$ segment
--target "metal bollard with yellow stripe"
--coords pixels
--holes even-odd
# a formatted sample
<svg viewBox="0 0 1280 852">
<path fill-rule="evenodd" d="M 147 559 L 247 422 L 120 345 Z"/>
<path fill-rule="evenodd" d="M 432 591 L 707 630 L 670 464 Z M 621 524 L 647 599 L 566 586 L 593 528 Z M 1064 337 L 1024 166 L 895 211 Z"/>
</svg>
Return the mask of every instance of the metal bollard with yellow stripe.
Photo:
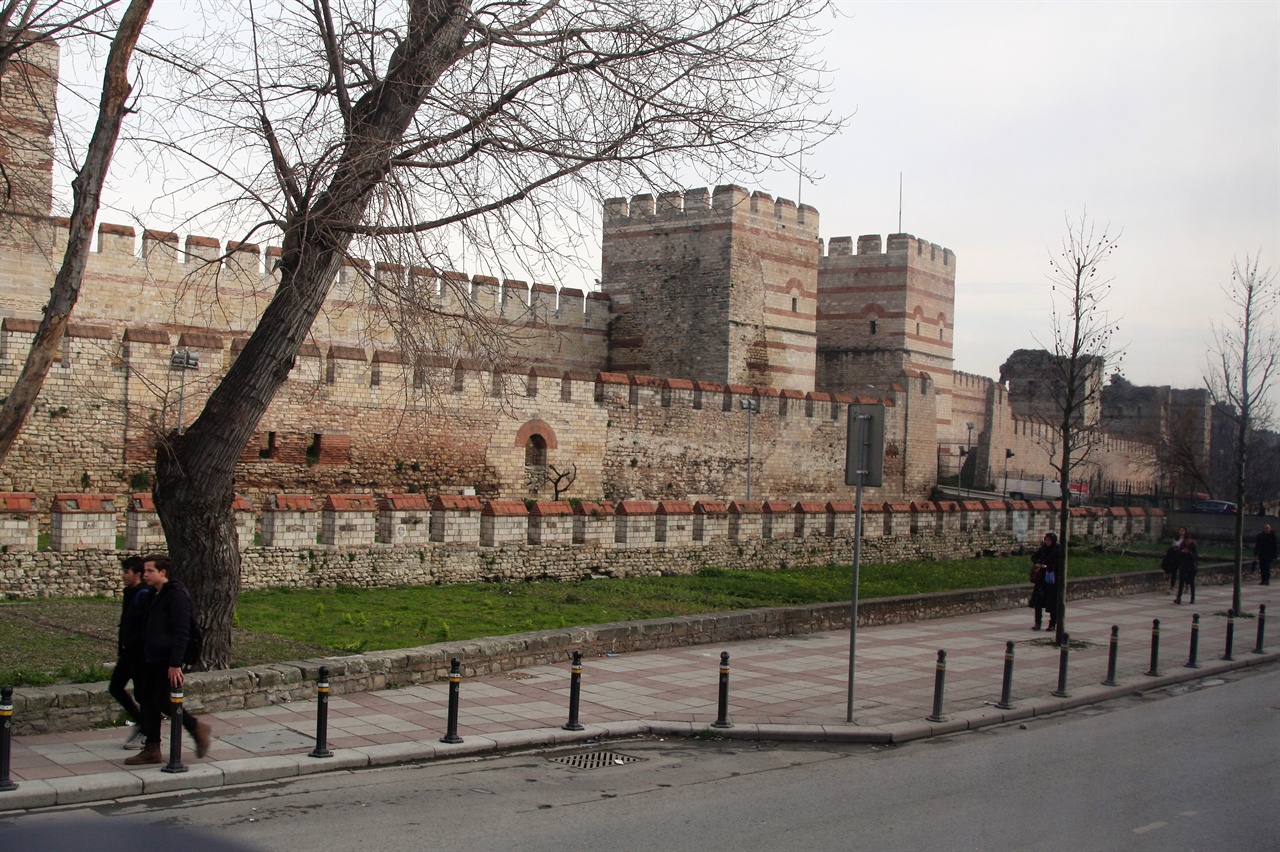
<svg viewBox="0 0 1280 852">
<path fill-rule="evenodd" d="M 333 756 L 332 752 L 327 748 L 327 728 L 328 700 L 330 691 L 329 670 L 327 666 L 321 666 L 318 673 L 317 690 L 317 722 L 316 743 L 315 747 L 307 756 L 315 758 L 328 758 Z"/>
<path fill-rule="evenodd" d="M 12 732 L 13 696 L 13 687 L 6 685 L 0 688 L 0 793 L 17 789 L 18 785 L 11 780 L 10 772 Z"/>
<path fill-rule="evenodd" d="M 170 754 L 169 761 L 161 771 L 168 773 L 184 773 L 189 770 L 182 762 L 182 724 L 184 696 L 181 688 L 171 688 L 170 695 L 171 716 L 170 735 Z"/>
<path fill-rule="evenodd" d="M 452 658 L 448 677 L 449 683 L 448 720 L 447 732 L 440 742 L 450 744 L 462 743 L 463 739 L 457 734 L 461 676 L 460 667 L 460 659 Z"/>
</svg>

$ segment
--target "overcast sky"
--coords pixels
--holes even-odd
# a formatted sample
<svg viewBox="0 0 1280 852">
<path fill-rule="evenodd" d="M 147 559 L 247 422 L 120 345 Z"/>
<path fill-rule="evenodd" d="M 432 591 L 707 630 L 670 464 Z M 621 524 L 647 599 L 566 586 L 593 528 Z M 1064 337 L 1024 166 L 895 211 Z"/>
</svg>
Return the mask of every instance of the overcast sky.
<svg viewBox="0 0 1280 852">
<path fill-rule="evenodd" d="M 1264 266 L 1280 268 L 1280 3 L 947 3 L 840 3 L 849 16 L 835 22 L 825 56 L 836 70 L 831 101 L 839 112 L 854 113 L 843 136 L 827 141 L 811 162 L 824 178 L 803 190 L 803 201 L 818 207 L 824 237 L 897 231 L 899 171 L 904 174 L 903 230 L 953 249 L 957 257 L 955 367 L 994 378 L 1010 351 L 1049 343 L 1047 257 L 1065 232 L 1064 217 L 1083 211 L 1124 231 L 1111 269 L 1116 280 L 1109 306 L 1120 323 L 1119 342 L 1128 344 L 1123 370 L 1133 383 L 1199 387 L 1213 320 L 1228 310 L 1219 286 L 1229 280 L 1232 257 L 1261 252 Z M 794 198 L 797 186 L 780 181 L 772 193 Z"/>
<path fill-rule="evenodd" d="M 1280 268 L 1280 2 L 1229 3 L 1109 2 L 983 3 L 847 2 L 821 49 L 831 70 L 831 108 L 850 117 L 846 130 L 805 161 L 823 177 L 799 192 L 794 175 L 749 187 L 812 204 L 820 211 L 823 237 L 897 231 L 900 171 L 904 190 L 902 230 L 953 249 L 957 259 L 955 368 L 995 378 L 1010 351 L 1049 343 L 1048 249 L 1061 245 L 1067 216 L 1078 217 L 1084 208 L 1099 222 L 1124 231 L 1110 270 L 1116 285 L 1108 306 L 1119 321 L 1125 373 L 1133 383 L 1201 387 L 1212 320 L 1226 319 L 1228 307 L 1220 287 L 1229 280 L 1232 258 L 1261 252 L 1264 267 Z M 153 17 L 172 25 L 197 6 L 162 0 Z M 113 178 L 136 190 L 123 153 Z M 107 203 L 102 220 L 128 222 Z"/>
</svg>

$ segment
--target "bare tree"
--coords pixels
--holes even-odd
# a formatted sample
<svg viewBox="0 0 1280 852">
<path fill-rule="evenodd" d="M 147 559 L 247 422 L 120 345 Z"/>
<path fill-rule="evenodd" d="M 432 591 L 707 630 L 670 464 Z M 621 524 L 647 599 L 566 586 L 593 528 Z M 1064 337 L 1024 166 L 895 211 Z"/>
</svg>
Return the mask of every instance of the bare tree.
<svg viewBox="0 0 1280 852">
<path fill-rule="evenodd" d="M 1100 413 L 1103 371 L 1108 357 L 1118 357 L 1111 344 L 1118 327 L 1102 305 L 1115 280 L 1104 275 L 1101 267 L 1116 249 L 1120 233 L 1112 234 L 1109 224 L 1099 229 L 1084 212 L 1077 221 L 1067 220 L 1067 232 L 1059 254 L 1051 253 L 1049 279 L 1052 286 L 1052 373 L 1049 390 L 1053 400 L 1053 450 L 1050 461 L 1059 478 L 1061 498 L 1058 525 L 1061 559 L 1055 606 L 1058 644 L 1062 642 L 1066 633 L 1066 601 L 1069 563 L 1070 489 L 1073 472 L 1089 461 L 1090 454 L 1101 442 Z"/>
<path fill-rule="evenodd" d="M 1234 429 L 1232 448 L 1234 497 L 1238 507 L 1234 537 L 1233 607 L 1238 614 L 1242 607 L 1243 529 L 1250 456 L 1258 431 L 1266 427 L 1275 412 L 1268 398 L 1280 373 L 1280 334 L 1277 330 L 1276 311 L 1280 303 L 1280 287 L 1272 270 L 1259 270 L 1259 257 L 1246 256 L 1245 261 L 1233 260 L 1231 281 L 1222 288 L 1232 308 L 1227 321 L 1213 328 L 1213 343 L 1204 375 L 1205 382 L 1219 409 L 1230 421 Z"/>
<path fill-rule="evenodd" d="M 570 463 L 570 467 L 562 471 L 555 465 L 548 465 L 548 480 L 554 489 L 553 500 L 559 501 L 562 495 L 572 488 L 576 480 L 578 471 L 575 463 Z"/>
<path fill-rule="evenodd" d="M 102 191 L 124 116 L 129 112 L 130 83 L 128 73 L 132 55 L 152 6 L 152 0 L 131 0 L 115 27 L 106 65 L 95 127 L 72 180 L 72 207 L 65 250 L 40 323 L 20 373 L 0 409 L 0 461 L 7 455 L 36 401 L 56 355 L 79 294 L 87 262 Z M 21 63 L 25 53 L 56 49 L 51 38 L 101 24 L 115 1 L 87 5 L 29 0 L 10 0 L 0 8 L 0 86 L 29 86 L 33 64 Z M 39 193 L 39 189 L 18 178 L 16 170 L 5 170 L 2 176 L 5 204 Z M 9 150 L 24 143 L 10 130 L 4 142 Z"/>
<path fill-rule="evenodd" d="M 454 0 L 358 1 L 302 0 L 269 7 L 255 2 L 217 19 L 226 37 L 203 51 L 173 56 L 177 90 L 166 145 L 187 155 L 185 168 L 212 168 L 223 199 L 248 240 L 279 235 L 278 286 L 237 358 L 184 434 L 170 433 L 158 448 L 155 499 L 171 552 L 196 600 L 211 665 L 226 666 L 241 563 L 231 514 L 235 463 L 290 370 L 344 259 L 358 253 L 443 271 L 461 252 L 484 252 L 503 269 L 512 258 L 550 261 L 574 250 L 591 203 L 626 186 L 679 186 L 687 172 L 756 173 L 827 135 L 839 125 L 820 111 L 821 71 L 811 61 L 815 17 L 828 9 L 825 0 L 548 0 L 535 4 Z M 431 340 L 430 323 L 447 321 L 436 311 L 438 287 L 430 275 L 388 285 L 375 276 L 367 283 L 402 346 Z M 174 141 L 174 126 L 195 127 Z"/>
</svg>

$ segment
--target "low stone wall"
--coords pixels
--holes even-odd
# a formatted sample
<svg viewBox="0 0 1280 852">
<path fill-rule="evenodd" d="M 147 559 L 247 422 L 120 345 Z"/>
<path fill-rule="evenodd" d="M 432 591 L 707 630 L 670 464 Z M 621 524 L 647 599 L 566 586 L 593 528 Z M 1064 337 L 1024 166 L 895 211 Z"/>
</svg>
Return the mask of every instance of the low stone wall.
<svg viewBox="0 0 1280 852">
<path fill-rule="evenodd" d="M 848 628 L 849 603 L 841 603 L 771 608 L 560 629 L 340 657 L 308 660 L 189 675 L 185 689 L 188 706 L 195 710 L 225 711 L 314 698 L 318 669 L 323 665 L 329 668 L 332 694 L 371 691 L 445 679 L 453 656 L 463 661 L 463 675 L 470 677 L 566 661 L 576 649 L 589 656 L 811 633 Z M 15 689 L 13 723 L 17 735 L 88 729 L 116 717 L 120 709 L 107 692 L 105 683 Z M 860 601 L 859 625 L 894 624 L 1024 606 L 1028 592 L 1027 585 L 1017 585 Z M 1068 586 L 1071 600 L 1157 591 L 1168 586 L 1164 573 L 1152 571 L 1078 579 Z M 1229 565 L 1202 568 L 1198 582 L 1208 585 L 1230 581 Z"/>
<path fill-rule="evenodd" d="M 495 547 L 435 544 L 418 548 L 389 547 L 347 548 L 251 548 L 243 553 L 241 589 L 291 588 L 376 587 L 548 579 L 570 581 L 593 577 L 620 577 L 694 574 L 706 566 L 734 570 L 774 570 L 830 564 L 852 564 L 853 538 L 814 537 L 799 539 L 723 541 L 674 547 L 618 548 L 589 545 L 510 545 Z M 0 552 L 0 596 L 7 598 L 118 596 L 120 552 L 86 551 Z M 904 535 L 863 539 L 862 560 L 869 564 L 925 559 L 962 558 L 1022 553 L 1025 546 L 1010 532 L 954 531 L 941 534 Z"/>
</svg>

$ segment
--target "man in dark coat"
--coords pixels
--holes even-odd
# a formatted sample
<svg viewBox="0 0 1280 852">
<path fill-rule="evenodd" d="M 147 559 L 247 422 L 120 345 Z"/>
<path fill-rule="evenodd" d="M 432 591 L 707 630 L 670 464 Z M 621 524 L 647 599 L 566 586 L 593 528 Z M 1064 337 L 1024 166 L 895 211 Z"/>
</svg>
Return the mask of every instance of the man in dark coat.
<svg viewBox="0 0 1280 852">
<path fill-rule="evenodd" d="M 123 744 L 126 749 L 143 749 L 144 732 L 141 726 L 141 711 L 133 696 L 125 688 L 133 680 L 135 693 L 139 691 L 138 670 L 142 663 L 146 611 L 149 600 L 149 589 L 142 581 L 144 561 L 141 556 L 129 556 L 122 561 L 122 608 L 118 626 L 118 657 L 107 689 L 136 726 Z"/>
<path fill-rule="evenodd" d="M 183 666 L 190 634 L 192 603 L 188 592 L 180 582 L 168 579 L 172 562 L 164 555 L 145 556 L 143 580 L 151 590 L 152 597 L 145 624 L 143 648 L 143 663 L 140 681 L 141 705 L 146 743 L 141 753 L 124 761 L 129 766 L 164 762 L 161 749 L 161 723 L 163 715 L 173 715 L 169 692 L 181 688 L 184 679 Z M 182 724 L 195 740 L 197 757 L 204 757 L 210 745 L 210 729 L 208 724 L 189 713 L 183 712 Z"/>
<path fill-rule="evenodd" d="M 1269 585 L 1272 566 L 1277 556 L 1277 537 L 1270 524 L 1266 524 L 1255 540 L 1254 555 L 1258 562 L 1261 580 L 1261 585 Z"/>
</svg>

